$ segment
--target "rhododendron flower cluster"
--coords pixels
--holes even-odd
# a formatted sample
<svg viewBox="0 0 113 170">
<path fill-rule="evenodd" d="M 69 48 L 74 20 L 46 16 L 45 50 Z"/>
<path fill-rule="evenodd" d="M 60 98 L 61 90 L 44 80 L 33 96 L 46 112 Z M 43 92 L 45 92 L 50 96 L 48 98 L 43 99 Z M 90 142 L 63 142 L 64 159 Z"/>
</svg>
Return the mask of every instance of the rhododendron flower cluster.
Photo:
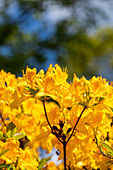
<svg viewBox="0 0 113 170">
<path fill-rule="evenodd" d="M 67 80 L 68 78 L 68 74 L 67 69 L 61 69 L 57 63 L 54 67 L 50 65 L 46 73 L 42 69 L 37 73 L 37 69 L 31 69 L 27 67 L 22 77 L 17 77 L 14 75 L 1 70 L 0 75 L 0 124 L 1 122 L 0 131 L 0 165 L 4 168 L 12 167 L 21 170 L 33 170 L 42 168 L 45 169 L 79 169 L 102 169 L 112 168 L 112 155 L 108 157 L 109 153 L 106 150 L 108 145 L 112 154 L 113 136 L 113 86 L 105 79 L 101 77 L 92 77 L 89 81 L 85 77 L 79 78 L 74 74 L 73 81 L 69 83 Z M 37 148 L 41 147 L 49 152 L 52 150 L 53 146 L 60 151 L 59 159 L 64 159 L 64 166 L 63 162 L 57 166 L 51 162 L 45 162 L 42 167 L 39 157 L 39 153 L 37 153 Z M 111 160 L 111 164 L 107 165 L 107 164 L 105 164 Z"/>
</svg>

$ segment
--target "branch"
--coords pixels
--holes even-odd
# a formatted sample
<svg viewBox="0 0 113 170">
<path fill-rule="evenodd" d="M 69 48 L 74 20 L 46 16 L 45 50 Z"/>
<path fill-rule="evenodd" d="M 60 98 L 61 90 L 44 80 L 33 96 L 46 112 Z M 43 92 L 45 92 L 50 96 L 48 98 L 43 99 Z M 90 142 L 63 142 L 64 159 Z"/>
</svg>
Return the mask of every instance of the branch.
<svg viewBox="0 0 113 170">
<path fill-rule="evenodd" d="M 45 115 L 47 122 L 51 129 L 52 129 L 52 127 L 48 119 L 46 109 L 45 105 L 45 101 L 43 100 L 42 100 L 44 108 Z"/>
<path fill-rule="evenodd" d="M 74 132 L 79 121 L 83 113 L 87 107 L 88 106 L 84 106 L 84 107 L 80 115 L 77 120 L 77 122 L 76 122 L 72 132 L 67 141 L 66 140 L 66 145 L 68 143 L 72 136 Z"/>
<path fill-rule="evenodd" d="M 45 116 L 48 124 L 51 129 L 51 133 L 56 136 L 57 139 L 62 143 L 64 142 L 54 133 L 51 125 L 48 118 L 45 105 L 45 101 L 43 100 L 42 100 L 44 108 Z"/>
</svg>

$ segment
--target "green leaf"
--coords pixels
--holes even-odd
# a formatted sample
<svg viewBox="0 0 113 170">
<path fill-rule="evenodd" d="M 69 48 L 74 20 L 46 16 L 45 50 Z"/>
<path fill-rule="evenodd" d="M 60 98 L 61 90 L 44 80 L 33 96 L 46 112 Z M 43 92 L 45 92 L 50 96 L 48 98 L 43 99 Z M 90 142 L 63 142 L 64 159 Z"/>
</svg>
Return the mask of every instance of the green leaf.
<svg viewBox="0 0 113 170">
<path fill-rule="evenodd" d="M 0 153 L 0 157 L 6 153 L 6 152 L 10 150 L 11 149 L 7 149 L 5 150 Z"/>
<path fill-rule="evenodd" d="M 105 164 L 109 165 L 113 164 L 113 161 L 110 161 Z"/>
<path fill-rule="evenodd" d="M 15 163 L 15 170 L 16 168 L 17 167 L 19 158 L 17 156 L 17 159 Z"/>
<path fill-rule="evenodd" d="M 44 158 L 40 161 L 39 165 L 38 170 L 41 170 L 46 163 L 52 158 L 50 157 L 46 158 Z"/>
<path fill-rule="evenodd" d="M 16 170 L 15 166 L 13 165 L 15 164 L 0 164 L 0 169 L 3 170 L 5 168 L 7 168 L 7 170 Z"/>
<path fill-rule="evenodd" d="M 94 106 L 99 105 L 97 104 L 99 103 L 95 103 L 95 104 L 92 105 Z"/>
<path fill-rule="evenodd" d="M 0 141 L 3 137 L 3 133 L 4 132 L 0 131 Z"/>
<path fill-rule="evenodd" d="M 28 86 L 26 86 L 25 89 L 26 90 L 31 93 L 31 95 L 35 96 L 38 91 L 40 90 L 39 87 L 35 90 Z"/>
<path fill-rule="evenodd" d="M 77 104 L 84 106 L 86 105 L 86 102 L 82 102 L 84 103 L 80 102 Z"/>
<path fill-rule="evenodd" d="M 55 103 L 60 109 L 60 104 L 55 100 L 51 98 L 52 99 L 47 100 L 47 102 L 52 102 Z"/>
<path fill-rule="evenodd" d="M 107 150 L 110 154 L 111 155 L 113 156 L 113 149 L 108 145 L 104 143 L 100 142 Z"/>
<path fill-rule="evenodd" d="M 17 129 L 14 123 L 12 122 L 10 122 L 7 127 L 6 133 L 8 137 L 9 138 L 15 137 L 14 136 L 16 133 Z"/>
<path fill-rule="evenodd" d="M 14 166 L 11 164 L 8 168 L 7 166 L 7 170 L 16 170 Z"/>
<path fill-rule="evenodd" d="M 106 154 L 112 156 L 113 156 L 113 154 L 111 152 L 107 152 L 106 150 Z"/>
<path fill-rule="evenodd" d="M 50 96 L 41 96 L 39 99 L 43 101 L 45 101 L 49 103 L 49 102 L 53 102 L 54 103 L 60 108 L 60 104 Z"/>
<path fill-rule="evenodd" d="M 8 139 L 7 135 L 3 133 L 2 141 L 4 141 L 4 142 Z"/>
<path fill-rule="evenodd" d="M 104 100 L 104 97 L 100 97 L 99 100 L 100 101 Z"/>
<path fill-rule="evenodd" d="M 27 135 L 25 135 L 21 133 L 16 133 L 14 136 L 15 140 L 18 140 L 26 136 Z"/>
<path fill-rule="evenodd" d="M 0 168 L 2 170 L 1 168 L 9 168 L 10 166 L 10 164 L 0 164 Z"/>
</svg>

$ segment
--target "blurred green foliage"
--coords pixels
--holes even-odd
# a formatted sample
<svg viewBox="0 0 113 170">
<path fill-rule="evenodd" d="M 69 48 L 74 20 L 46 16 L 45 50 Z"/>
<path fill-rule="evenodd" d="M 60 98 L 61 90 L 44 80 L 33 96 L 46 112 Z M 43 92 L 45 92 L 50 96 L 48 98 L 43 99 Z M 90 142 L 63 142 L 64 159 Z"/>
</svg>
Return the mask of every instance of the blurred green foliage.
<svg viewBox="0 0 113 170">
<path fill-rule="evenodd" d="M 71 68 L 70 73 L 70 77 L 72 77 L 74 71 L 79 76 L 85 75 L 86 76 L 89 78 L 94 75 L 99 73 L 100 67 L 100 63 L 102 62 L 106 62 L 107 59 L 109 63 L 109 65 L 112 69 L 113 65 L 113 29 L 108 28 L 110 29 L 105 28 L 107 29 L 102 29 L 98 30 L 98 32 L 92 35 L 89 35 L 83 32 L 79 32 L 75 35 L 74 35 L 72 39 L 69 43 L 65 43 L 64 46 L 67 49 L 68 53 L 67 57 L 66 57 L 62 63 L 65 61 L 65 66 L 67 63 L 67 67 L 70 68 Z M 62 58 L 61 59 L 62 61 Z"/>
<path fill-rule="evenodd" d="M 106 13 L 101 9 L 93 5 L 91 0 L 39 0 L 0 0 L 0 68 L 18 75 L 20 74 L 22 69 L 25 69 L 27 65 L 31 67 L 44 68 L 47 62 L 52 63 L 52 60 L 54 61 L 63 67 L 68 67 L 69 72 L 70 76 L 69 79 L 71 79 L 74 71 L 78 76 L 84 75 L 88 77 L 98 73 L 99 65 L 98 58 L 106 57 L 110 59 L 110 63 L 111 69 L 113 66 L 113 59 L 112 55 L 113 45 L 113 33 L 112 29 L 106 29 L 98 31 L 97 33 L 89 34 L 91 30 L 96 28 L 98 24 L 98 17 L 105 20 L 107 17 Z M 53 26 L 46 16 L 47 10 L 52 8 L 54 6 L 60 7 L 60 11 L 63 8 L 70 11 L 69 17 L 60 20 Z M 53 54 L 53 60 L 49 59 Z M 105 1 L 101 0 L 101 3 Z M 107 1 L 110 3 L 110 0 Z M 45 18 L 42 17 L 45 16 Z"/>
</svg>

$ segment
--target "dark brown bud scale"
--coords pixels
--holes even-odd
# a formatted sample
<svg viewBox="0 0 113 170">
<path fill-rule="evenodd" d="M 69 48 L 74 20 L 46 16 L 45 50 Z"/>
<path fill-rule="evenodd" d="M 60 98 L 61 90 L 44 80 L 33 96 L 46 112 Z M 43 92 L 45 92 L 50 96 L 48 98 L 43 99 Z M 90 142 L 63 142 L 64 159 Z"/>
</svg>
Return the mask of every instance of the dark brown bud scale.
<svg viewBox="0 0 113 170">
<path fill-rule="evenodd" d="M 61 120 L 60 119 L 59 125 L 62 129 L 64 125 L 64 122 Z"/>
<path fill-rule="evenodd" d="M 73 128 L 68 128 L 67 133 L 68 134 L 72 129 Z"/>
<path fill-rule="evenodd" d="M 60 130 L 56 127 L 58 126 L 52 126 L 52 129 L 57 131 Z"/>
</svg>

